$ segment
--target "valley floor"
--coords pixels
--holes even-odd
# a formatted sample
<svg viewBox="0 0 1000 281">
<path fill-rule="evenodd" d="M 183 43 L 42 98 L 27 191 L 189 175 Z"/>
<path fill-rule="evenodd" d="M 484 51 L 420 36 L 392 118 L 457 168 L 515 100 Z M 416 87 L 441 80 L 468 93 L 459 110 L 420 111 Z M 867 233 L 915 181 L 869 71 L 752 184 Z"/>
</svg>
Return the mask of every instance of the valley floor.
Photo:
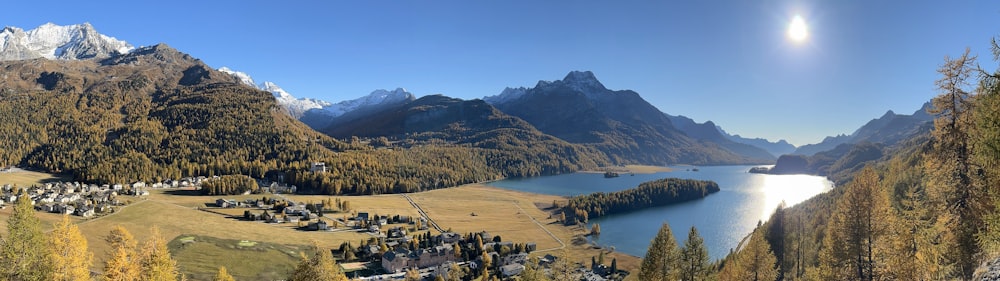
<svg viewBox="0 0 1000 281">
<path fill-rule="evenodd" d="M 240 280 L 252 280 L 268 276 L 284 276 L 285 272 L 272 272 L 262 276 L 262 266 L 273 271 L 276 265 L 245 262 L 248 256 L 258 255 L 259 258 L 276 257 L 275 263 L 293 265 L 298 254 L 294 249 L 304 249 L 313 242 L 324 248 L 335 248 L 344 242 L 358 243 L 372 238 L 370 234 L 354 231 L 301 231 L 295 223 L 272 224 L 237 220 L 247 208 L 215 209 L 213 204 L 217 198 L 235 199 L 239 201 L 277 195 L 199 196 L 193 190 L 171 189 L 153 189 L 147 197 L 122 197 L 132 203 L 111 214 L 88 220 L 73 216 L 87 240 L 91 251 L 95 254 L 93 270 L 100 272 L 111 248 L 103 239 L 115 225 L 122 225 L 135 235 L 139 242 L 149 238 L 151 226 L 157 226 L 167 241 L 193 239 L 209 241 L 214 244 L 181 243 L 182 254 L 174 253 L 183 272 L 194 280 L 210 278 L 221 264 Z M 590 258 L 605 250 L 606 262 L 616 257 L 619 268 L 633 272 L 639 268 L 640 259 L 626 254 L 596 248 L 589 245 L 584 237 L 588 230 L 581 226 L 567 227 L 556 221 L 547 210 L 554 200 L 566 200 L 562 197 L 512 191 L 478 184 L 404 195 L 344 196 L 281 195 L 296 202 L 321 202 L 326 199 L 349 201 L 352 213 L 363 212 L 382 215 L 421 216 L 418 207 L 443 230 L 450 230 L 461 234 L 484 231 L 501 236 L 503 240 L 518 243 L 537 242 L 537 250 L 531 255 L 542 256 L 548 254 L 571 257 L 573 261 L 589 266 Z M 249 253 L 236 246 L 223 247 L 226 241 L 250 242 L 268 246 L 258 254 Z M 45 230 L 50 230 L 61 215 L 37 212 Z M 0 232 L 6 232 L 6 217 L 10 215 L 11 207 L 0 211 Z M 327 213 L 324 220 L 353 216 L 347 213 Z M 267 249 L 284 249 L 285 255 Z M 432 235 L 439 232 L 431 228 Z"/>
</svg>

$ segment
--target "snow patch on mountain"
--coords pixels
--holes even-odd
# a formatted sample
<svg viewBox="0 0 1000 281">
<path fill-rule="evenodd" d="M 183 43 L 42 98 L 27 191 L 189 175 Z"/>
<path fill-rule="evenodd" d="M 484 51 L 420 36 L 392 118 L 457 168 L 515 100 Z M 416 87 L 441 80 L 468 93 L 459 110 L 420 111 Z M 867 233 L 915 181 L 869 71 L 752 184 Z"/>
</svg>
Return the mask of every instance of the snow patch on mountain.
<svg viewBox="0 0 1000 281">
<path fill-rule="evenodd" d="M 272 93 L 279 105 L 287 109 L 292 116 L 297 119 L 301 118 L 307 111 L 323 115 L 331 118 L 338 117 L 347 113 L 363 108 L 378 106 L 384 104 L 396 104 L 415 99 L 414 95 L 402 88 L 398 88 L 394 90 L 390 91 L 382 89 L 376 90 L 365 96 L 355 99 L 343 101 L 336 103 L 315 99 L 305 98 L 296 98 L 273 82 L 266 81 L 258 84 L 254 82 L 253 78 L 248 74 L 225 67 L 220 67 L 218 71 L 226 73 L 232 76 L 238 80 L 243 84 Z"/>
<path fill-rule="evenodd" d="M 325 114 L 331 117 L 337 117 L 349 112 L 363 108 L 387 104 L 401 103 L 415 98 L 414 95 L 403 88 L 397 88 L 391 91 L 381 89 L 375 90 L 368 95 L 356 99 L 343 101 L 323 108 Z"/>
<path fill-rule="evenodd" d="M 534 88 L 527 88 L 523 87 L 513 88 L 507 87 L 498 95 L 484 97 L 483 100 L 492 105 L 497 105 L 502 104 L 516 100 L 533 90 L 545 90 L 556 87 L 566 87 L 582 93 L 592 100 L 596 100 L 605 95 L 614 92 L 606 88 L 596 77 L 591 71 L 571 71 L 561 80 L 550 81 L 542 80 L 538 81 Z"/>
<path fill-rule="evenodd" d="M 47 23 L 34 29 L 27 31 L 17 27 L 5 27 L 0 33 L 0 61 L 9 60 L 22 60 L 40 58 L 74 60 L 109 57 L 114 55 L 127 53 L 134 49 L 132 45 L 118 39 L 98 33 L 89 23 L 61 26 L 51 23 Z"/>
<path fill-rule="evenodd" d="M 506 87 L 499 95 L 487 96 L 482 99 L 489 104 L 501 104 L 518 99 L 527 93 L 528 88 L 522 87 L 514 88 Z"/>
<path fill-rule="evenodd" d="M 300 118 L 307 111 L 314 109 L 321 109 L 332 104 L 321 100 L 306 98 L 296 98 L 273 82 L 266 81 L 257 85 L 251 76 L 246 73 L 234 70 L 227 67 L 220 67 L 218 71 L 231 75 L 243 84 L 252 87 L 269 92 L 274 96 L 279 105 L 283 107 L 295 118 Z"/>
</svg>

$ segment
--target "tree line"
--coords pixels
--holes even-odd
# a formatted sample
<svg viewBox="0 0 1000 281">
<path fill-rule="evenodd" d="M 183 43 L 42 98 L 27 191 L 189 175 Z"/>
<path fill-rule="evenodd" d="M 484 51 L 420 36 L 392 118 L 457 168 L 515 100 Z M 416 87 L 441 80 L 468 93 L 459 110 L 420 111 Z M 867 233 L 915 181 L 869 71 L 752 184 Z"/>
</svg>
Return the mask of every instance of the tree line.
<svg viewBox="0 0 1000 281">
<path fill-rule="evenodd" d="M 985 71 L 976 66 L 976 58 L 967 50 L 960 57 L 946 59 L 938 71 L 942 77 L 936 82 L 941 94 L 934 98 L 929 113 L 935 115 L 934 127 L 928 135 L 919 135 L 887 149 L 887 156 L 852 173 L 842 186 L 789 208 L 780 205 L 766 223 L 762 223 L 712 271 L 709 278 L 727 280 L 973 280 L 978 267 L 1000 249 L 1000 215 L 997 211 L 1000 201 L 1000 118 L 1000 71 Z M 667 239 L 657 235 L 643 263 L 641 280 L 676 279 L 682 267 L 668 254 L 677 252 L 661 246 Z M 995 59 L 1000 61 L 1000 44 L 995 39 L 991 42 Z M 646 259 L 657 259 L 662 262 L 647 262 Z"/>
<path fill-rule="evenodd" d="M 0 85 L 0 162 L 0 166 L 20 166 L 56 173 L 68 173 L 78 181 L 102 184 L 129 183 L 139 181 L 152 182 L 198 176 L 245 175 L 259 179 L 284 174 L 286 182 L 296 185 L 305 193 L 338 195 L 347 194 L 377 194 L 420 191 L 509 177 L 525 177 L 566 173 L 608 164 L 607 158 L 601 153 L 546 136 L 536 131 L 512 128 L 503 128 L 467 135 L 456 141 L 427 141 L 409 148 L 393 147 L 376 149 L 359 141 L 344 142 L 316 132 L 282 112 L 270 94 L 229 81 L 213 80 L 191 85 L 179 85 L 167 68 L 159 72 L 144 71 L 143 66 L 98 67 L 95 71 L 77 71 L 68 66 L 59 72 L 44 70 L 30 64 L 15 61 L 5 63 L 22 74 L 24 86 L 16 83 Z M 309 168 L 311 162 L 327 162 L 329 173 L 310 173 Z M 43 91 L 34 86 L 39 75 L 52 78 Z"/>
<path fill-rule="evenodd" d="M 201 184 L 201 193 L 205 195 L 235 195 L 249 193 L 255 193 L 260 190 L 256 181 L 248 176 L 240 175 L 225 175 L 217 178 L 212 178 L 207 180 Z"/>
<path fill-rule="evenodd" d="M 667 178 L 641 183 L 638 187 L 609 193 L 599 192 L 571 197 L 566 205 L 562 207 L 563 222 L 567 224 L 586 223 L 589 219 L 607 215 L 629 212 L 646 208 L 669 205 L 703 198 L 708 195 L 720 191 L 718 184 L 712 181 L 707 181 L 688 179 Z"/>
<path fill-rule="evenodd" d="M 935 82 L 941 93 L 932 100 L 931 114 L 936 115 L 931 133 L 912 139 L 892 149 L 890 156 L 855 173 L 846 185 L 787 209 L 779 208 L 771 218 L 750 235 L 764 237 L 776 256 L 773 265 L 781 280 L 972 280 L 980 264 L 1000 248 L 1000 216 L 997 212 L 1000 196 L 996 189 L 1000 180 L 1000 110 L 1000 71 L 987 72 L 976 67 L 976 58 L 967 50 L 960 57 L 946 59 L 938 71 L 942 77 Z M 994 39 L 992 45 L 994 54 L 1000 57 L 1000 48 Z M 732 261 L 744 251 L 739 251 L 726 258 Z"/>
</svg>

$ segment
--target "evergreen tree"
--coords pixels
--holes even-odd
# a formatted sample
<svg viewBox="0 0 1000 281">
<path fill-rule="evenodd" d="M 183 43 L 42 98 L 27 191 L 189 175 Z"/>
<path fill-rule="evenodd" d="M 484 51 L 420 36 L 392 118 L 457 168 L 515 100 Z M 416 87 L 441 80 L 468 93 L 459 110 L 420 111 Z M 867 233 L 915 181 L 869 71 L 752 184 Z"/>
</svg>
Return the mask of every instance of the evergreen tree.
<svg viewBox="0 0 1000 281">
<path fill-rule="evenodd" d="M 93 254 L 89 252 L 88 248 L 87 241 L 80 232 L 78 227 L 71 222 L 68 215 L 64 215 L 62 220 L 56 224 L 53 230 L 49 235 L 49 261 L 52 268 L 52 275 L 47 279 L 52 280 L 64 280 L 68 281 L 79 280 L 90 280 L 90 267 L 92 262 Z"/>
<path fill-rule="evenodd" d="M 140 252 L 140 260 L 143 267 L 143 280 L 158 281 L 165 281 L 178 280 L 180 274 L 175 261 L 171 257 L 165 241 L 158 228 L 154 226 L 151 230 L 151 237 L 146 242 Z"/>
<path fill-rule="evenodd" d="M 50 275 L 51 269 L 47 255 L 48 251 L 46 249 L 48 240 L 41 230 L 40 222 L 34 213 L 30 198 L 25 194 L 21 194 L 18 198 L 13 210 L 8 220 L 8 236 L 2 240 L 0 252 L 0 272 L 4 280 L 47 280 Z"/>
<path fill-rule="evenodd" d="M 706 279 L 710 269 L 708 252 L 703 239 L 698 233 L 697 229 L 692 226 L 690 230 L 684 246 L 681 251 L 681 263 L 680 270 L 681 280 L 704 280 Z"/>
<path fill-rule="evenodd" d="M 216 275 L 213 279 L 213 281 L 235 281 L 235 278 L 229 274 L 228 274 L 227 270 L 224 266 L 220 266 L 218 271 Z"/>
<path fill-rule="evenodd" d="M 642 261 L 639 274 L 638 276 L 640 280 L 674 280 L 679 277 L 680 257 L 680 253 L 671 230 L 668 223 L 663 223 L 657 234 L 651 242 L 646 254 Z"/>
</svg>

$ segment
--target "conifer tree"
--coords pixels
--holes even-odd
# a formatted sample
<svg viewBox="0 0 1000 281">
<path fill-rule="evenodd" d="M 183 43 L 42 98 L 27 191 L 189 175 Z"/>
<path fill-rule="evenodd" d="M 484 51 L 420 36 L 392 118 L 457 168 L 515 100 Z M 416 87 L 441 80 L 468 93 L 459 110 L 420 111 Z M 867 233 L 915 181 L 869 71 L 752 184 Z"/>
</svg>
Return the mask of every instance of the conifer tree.
<svg viewBox="0 0 1000 281">
<path fill-rule="evenodd" d="M 456 263 L 452 263 L 449 268 L 447 275 L 446 281 L 461 281 L 465 277 L 465 273 L 461 267 Z"/>
<path fill-rule="evenodd" d="M 62 220 L 56 224 L 54 229 L 49 235 L 49 261 L 52 268 L 52 274 L 48 280 L 63 280 L 67 281 L 84 280 L 90 280 L 90 268 L 92 261 L 93 255 L 88 249 L 87 241 L 80 232 L 78 227 L 71 222 L 68 215 L 64 215 Z"/>
<path fill-rule="evenodd" d="M 317 245 L 313 245 L 316 252 L 314 256 L 310 259 L 303 255 L 302 259 L 289 279 L 291 281 L 344 281 L 348 280 L 334 260 L 331 252 L 323 249 Z"/>
<path fill-rule="evenodd" d="M 525 268 L 520 275 L 520 281 L 548 281 L 550 280 L 543 270 L 539 265 L 538 257 L 532 257 L 529 261 L 525 266 Z"/>
<path fill-rule="evenodd" d="M 678 247 L 668 223 L 663 223 L 657 234 L 651 242 L 646 254 L 642 261 L 639 274 L 638 276 L 640 280 L 674 280 L 679 277 L 680 255 Z"/>
<path fill-rule="evenodd" d="M 151 237 L 144 244 L 140 252 L 140 260 L 143 267 L 143 280 L 158 281 L 167 281 L 178 280 L 180 274 L 175 261 L 171 257 L 165 241 L 158 228 L 154 226 L 151 230 Z"/>
<path fill-rule="evenodd" d="M 937 70 L 943 77 L 935 82 L 942 94 L 932 99 L 932 107 L 928 112 L 936 116 L 932 133 L 933 147 L 925 159 L 925 169 L 928 175 L 928 195 L 933 204 L 945 207 L 939 220 L 945 220 L 948 240 L 943 242 L 956 266 L 956 274 L 963 279 L 970 279 L 976 266 L 975 258 L 980 251 L 975 237 L 983 224 L 976 208 L 984 197 L 984 193 L 973 185 L 973 181 L 970 140 L 970 111 L 974 109 L 972 101 L 973 92 L 969 88 L 976 58 L 967 48 L 961 56 L 955 59 L 945 58 L 945 63 Z"/>
<path fill-rule="evenodd" d="M 213 279 L 213 281 L 235 281 L 235 278 L 228 273 L 227 270 L 224 266 L 220 266 L 220 267 L 216 275 Z"/>
<path fill-rule="evenodd" d="M 681 251 L 681 267 L 680 265 L 681 280 L 705 280 L 709 272 L 709 258 L 707 250 L 704 243 L 704 239 L 699 235 L 697 229 L 692 226 L 689 232 L 685 245 Z"/>
<path fill-rule="evenodd" d="M 118 225 L 113 228 L 110 233 L 105 239 L 112 248 L 110 255 L 104 266 L 104 274 L 101 280 L 110 281 L 127 281 L 140 280 L 142 274 L 142 270 L 139 256 L 136 251 L 137 244 L 130 232 L 122 226 Z"/>
<path fill-rule="evenodd" d="M 3 280 L 47 280 L 51 270 L 47 256 L 48 252 L 45 248 L 48 240 L 41 230 L 40 222 L 35 215 L 30 199 L 26 194 L 22 194 L 17 200 L 13 210 L 8 220 L 8 235 L 2 241 L 0 252 L 0 268 Z"/>
<path fill-rule="evenodd" d="M 407 281 L 421 281 L 422 279 L 420 275 L 420 272 L 416 269 L 410 268 L 412 269 L 407 270 L 404 276 L 404 280 Z"/>
<path fill-rule="evenodd" d="M 977 105 L 974 112 L 975 127 L 972 136 L 974 151 L 974 163 L 982 169 L 982 175 L 979 179 L 979 186 L 988 187 L 986 191 L 986 198 L 983 202 L 981 212 L 985 214 L 984 219 L 985 228 L 978 238 L 985 252 L 1000 252 L 1000 188 L 1000 136 L 1000 68 L 992 73 L 981 72 L 978 92 Z M 1000 62 L 1000 44 L 995 37 L 991 42 L 992 51 L 994 56 L 994 61 Z"/>
<path fill-rule="evenodd" d="M 770 249 L 770 246 L 759 232 L 753 232 L 748 242 L 741 250 L 730 256 L 730 260 L 728 260 L 719 275 L 719 280 L 724 281 L 736 280 L 757 281 L 772 281 L 777 279 L 778 275 L 778 271 L 776 267 L 776 259 Z"/>
<path fill-rule="evenodd" d="M 825 280 L 879 280 L 886 276 L 885 263 L 891 250 L 888 250 L 890 226 L 895 223 L 887 193 L 880 188 L 879 176 L 872 167 L 868 166 L 856 174 L 853 181 L 848 184 L 831 217 L 824 242 L 824 248 L 821 254 L 821 273 Z"/>
</svg>

